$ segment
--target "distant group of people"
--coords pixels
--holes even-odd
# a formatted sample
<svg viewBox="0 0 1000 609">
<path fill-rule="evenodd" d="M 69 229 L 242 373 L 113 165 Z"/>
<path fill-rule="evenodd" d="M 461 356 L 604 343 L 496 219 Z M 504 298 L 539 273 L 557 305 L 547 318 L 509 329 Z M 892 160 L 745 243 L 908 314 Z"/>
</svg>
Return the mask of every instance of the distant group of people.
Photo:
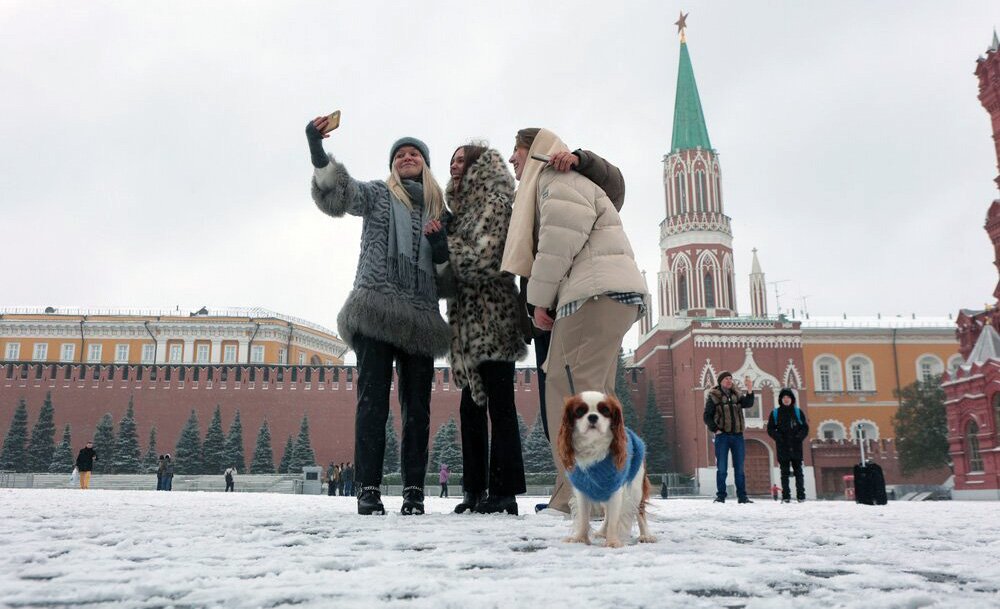
<svg viewBox="0 0 1000 609">
<path fill-rule="evenodd" d="M 526 342 L 536 341 L 542 421 L 547 431 L 557 428 L 570 387 L 614 393 L 615 366 L 622 338 L 648 305 L 649 295 L 618 214 L 624 198 L 624 181 L 617 167 L 588 151 L 572 151 L 551 131 L 535 128 L 518 130 L 510 159 L 513 177 L 500 151 L 477 144 L 457 146 L 450 159 L 450 181 L 443 192 L 430 170 L 431 154 L 425 142 L 409 136 L 397 140 L 389 150 L 389 178 L 364 182 L 353 179 L 344 166 L 325 151 L 321 142 L 335 126 L 328 117 L 319 117 L 307 124 L 306 133 L 313 165 L 312 196 L 319 209 L 330 216 L 356 215 L 364 219 L 354 286 L 337 317 L 340 335 L 357 354 L 358 373 L 355 454 L 359 514 L 385 514 L 380 492 L 390 391 L 394 364 L 402 416 L 401 464 L 403 483 L 402 514 L 423 514 L 430 425 L 429 411 L 435 358 L 448 354 L 456 385 L 462 389 L 460 416 L 464 494 L 456 512 L 517 513 L 516 496 L 527 490 L 514 399 L 514 363 L 526 355 Z M 553 463 L 559 473 L 553 496 L 541 507 L 569 513 L 572 493 L 553 448 Z M 448 322 L 440 317 L 438 299 L 447 300 Z"/>
<path fill-rule="evenodd" d="M 355 470 L 352 462 L 342 463 L 336 464 L 331 463 L 327 471 L 328 495 L 333 496 L 337 495 L 342 496 L 353 496 L 355 493 L 354 486 Z"/>
<path fill-rule="evenodd" d="M 157 491 L 172 491 L 172 481 L 174 474 L 174 465 L 170 454 L 164 454 L 159 456 L 157 471 Z"/>
</svg>

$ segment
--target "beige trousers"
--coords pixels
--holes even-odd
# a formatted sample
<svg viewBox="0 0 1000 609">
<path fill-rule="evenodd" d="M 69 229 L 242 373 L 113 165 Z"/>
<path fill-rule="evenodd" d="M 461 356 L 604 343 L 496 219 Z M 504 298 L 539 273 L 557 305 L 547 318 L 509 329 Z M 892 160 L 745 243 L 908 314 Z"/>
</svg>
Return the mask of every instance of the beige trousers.
<svg viewBox="0 0 1000 609">
<path fill-rule="evenodd" d="M 589 298 L 574 314 L 554 321 L 548 357 L 544 366 L 546 373 L 546 416 L 552 452 L 557 472 L 557 478 L 553 494 L 549 501 L 550 508 L 569 514 L 572 489 L 566 479 L 563 467 L 558 457 L 557 440 L 562 420 L 565 398 L 570 396 L 570 385 L 566 370 L 567 364 L 572 374 L 575 393 L 592 390 L 614 395 L 615 376 L 623 337 L 637 319 L 637 305 L 624 305 L 606 296 Z"/>
<path fill-rule="evenodd" d="M 91 471 L 79 471 L 79 483 L 81 489 L 88 489 L 91 476 Z"/>
</svg>

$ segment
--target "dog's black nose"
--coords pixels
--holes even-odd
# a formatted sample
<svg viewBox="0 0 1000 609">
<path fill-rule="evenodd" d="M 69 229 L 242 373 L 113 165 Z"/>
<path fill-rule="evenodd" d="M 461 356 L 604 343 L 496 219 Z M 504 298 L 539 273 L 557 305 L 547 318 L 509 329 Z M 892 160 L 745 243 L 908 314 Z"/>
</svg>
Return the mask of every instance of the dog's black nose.
<svg viewBox="0 0 1000 609">
<path fill-rule="evenodd" d="M 598 415 L 596 414 L 589 414 L 588 417 L 588 421 L 592 424 L 596 424 L 598 421 Z"/>
</svg>

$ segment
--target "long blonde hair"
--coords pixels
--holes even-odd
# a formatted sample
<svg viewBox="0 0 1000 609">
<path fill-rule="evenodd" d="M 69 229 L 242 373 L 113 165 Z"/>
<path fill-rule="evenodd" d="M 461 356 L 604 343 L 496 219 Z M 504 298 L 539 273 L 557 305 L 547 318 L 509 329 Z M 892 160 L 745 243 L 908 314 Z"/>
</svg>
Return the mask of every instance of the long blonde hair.
<svg viewBox="0 0 1000 609">
<path fill-rule="evenodd" d="M 446 208 L 442 190 L 433 175 L 425 160 L 423 166 L 421 180 L 423 185 L 424 205 L 424 215 L 429 220 L 436 220 L 441 218 Z M 413 204 L 411 197 L 402 185 L 402 181 L 394 165 L 386 182 L 391 193 L 403 203 L 408 209 L 412 210 Z"/>
</svg>

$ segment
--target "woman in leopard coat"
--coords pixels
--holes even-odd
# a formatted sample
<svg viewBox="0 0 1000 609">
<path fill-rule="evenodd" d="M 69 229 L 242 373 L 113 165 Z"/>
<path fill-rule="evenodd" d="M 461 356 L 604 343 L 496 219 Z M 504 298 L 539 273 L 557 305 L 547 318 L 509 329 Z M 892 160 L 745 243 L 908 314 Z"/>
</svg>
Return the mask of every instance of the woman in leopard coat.
<svg viewBox="0 0 1000 609">
<path fill-rule="evenodd" d="M 514 182 L 500 152 L 480 146 L 468 145 L 456 149 L 451 161 L 451 177 L 446 193 L 453 215 L 445 227 L 431 222 L 425 232 L 439 249 L 447 232 L 448 266 L 443 272 L 453 277 L 454 287 L 447 299 L 451 337 L 450 360 L 456 384 L 462 388 L 460 411 L 463 463 L 463 500 L 455 509 L 460 513 L 469 510 L 485 513 L 518 513 L 515 496 L 525 492 L 524 467 L 514 399 L 514 362 L 526 356 L 526 347 L 519 324 L 520 307 L 514 277 L 500 270 L 514 194 Z M 492 426 L 492 441 L 488 441 L 487 415 Z"/>
</svg>

